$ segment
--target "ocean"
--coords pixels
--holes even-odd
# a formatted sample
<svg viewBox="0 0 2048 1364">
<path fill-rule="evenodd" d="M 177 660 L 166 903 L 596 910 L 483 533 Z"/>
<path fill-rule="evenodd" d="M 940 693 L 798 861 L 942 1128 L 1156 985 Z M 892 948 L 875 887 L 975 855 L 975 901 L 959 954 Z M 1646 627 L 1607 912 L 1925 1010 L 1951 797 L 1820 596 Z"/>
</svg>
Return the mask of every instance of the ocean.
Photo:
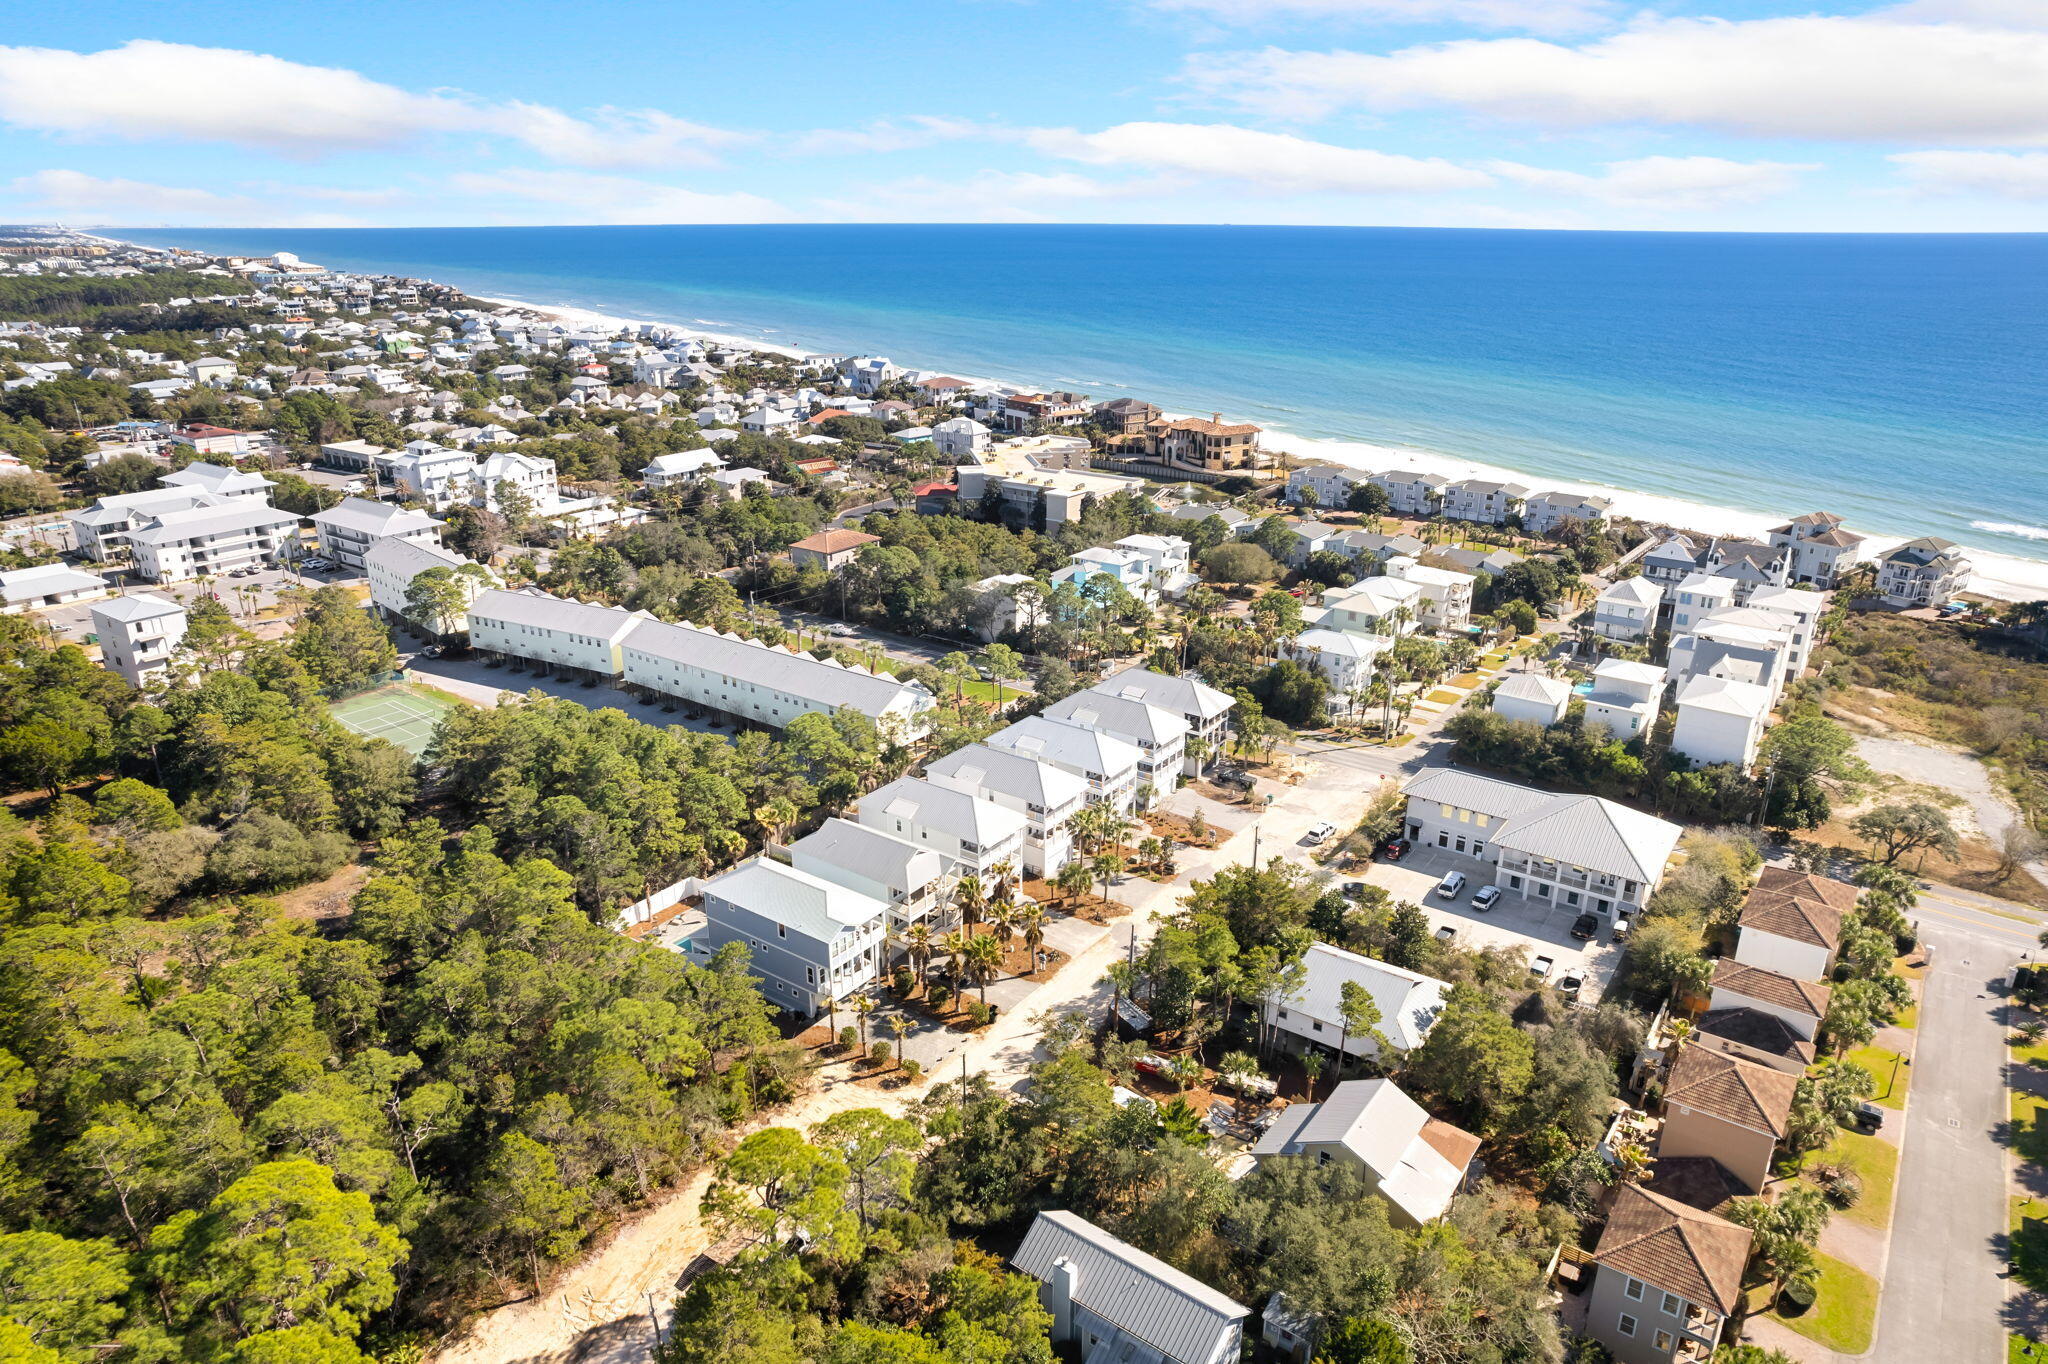
<svg viewBox="0 0 2048 1364">
<path fill-rule="evenodd" d="M 1222 412 L 1333 452 L 1364 445 L 1515 470 L 1529 480 L 1597 485 L 1759 518 L 1827 508 L 1873 536 L 1941 535 L 1982 552 L 2048 563 L 2048 235 L 1782 235 L 1411 229 L 1003 225 L 778 225 L 774 226 L 111 231 L 126 240 L 256 256 L 284 249 L 330 267 L 429 276 L 483 295 L 683 325 L 810 350 L 887 355 L 902 365 L 1110 397 L 1141 396 L 1175 412 Z"/>
</svg>

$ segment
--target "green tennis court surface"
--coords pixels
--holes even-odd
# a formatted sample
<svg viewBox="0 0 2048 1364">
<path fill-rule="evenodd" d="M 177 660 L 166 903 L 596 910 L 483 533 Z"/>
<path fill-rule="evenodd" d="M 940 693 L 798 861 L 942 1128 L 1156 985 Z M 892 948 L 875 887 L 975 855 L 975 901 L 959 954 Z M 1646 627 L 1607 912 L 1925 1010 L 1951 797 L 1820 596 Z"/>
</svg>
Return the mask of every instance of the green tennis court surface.
<svg viewBox="0 0 2048 1364">
<path fill-rule="evenodd" d="M 418 757 L 428 747 L 442 714 L 456 705 L 456 701 L 395 683 L 329 705 L 330 715 L 342 726 L 362 737 L 384 739 Z"/>
</svg>

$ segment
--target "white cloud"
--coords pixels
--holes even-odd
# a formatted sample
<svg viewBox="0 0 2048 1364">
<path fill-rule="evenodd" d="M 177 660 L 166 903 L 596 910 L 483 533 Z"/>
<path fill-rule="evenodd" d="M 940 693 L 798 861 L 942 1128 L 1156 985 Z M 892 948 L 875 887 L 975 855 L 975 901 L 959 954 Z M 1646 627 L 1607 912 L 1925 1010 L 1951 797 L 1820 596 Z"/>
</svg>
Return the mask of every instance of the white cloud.
<svg viewBox="0 0 2048 1364">
<path fill-rule="evenodd" d="M 510 169 L 490 172 L 464 172 L 448 177 L 447 185 L 465 198 L 502 199 L 561 206 L 564 211 L 556 214 L 493 214 L 497 221 L 627 224 L 696 224 L 786 221 L 792 214 L 775 202 L 749 193 L 709 193 L 628 177 L 561 170 Z M 465 204 L 465 219 L 475 210 Z"/>
<path fill-rule="evenodd" d="M 163 223 L 178 225 L 231 226 L 357 226 L 360 220 L 326 213 L 304 213 L 280 206 L 280 200 L 266 196 L 228 195 L 203 189 L 162 185 L 129 179 L 100 177 L 69 169 L 49 169 L 14 179 L 7 187 L 14 201 L 30 213 L 129 226 Z"/>
<path fill-rule="evenodd" d="M 1486 29 L 1508 29 L 1542 33 L 1573 33 L 1609 26 L 1617 10 L 1615 0 L 1148 0 L 1151 9 L 1188 15 L 1223 25 L 1246 26 L 1280 23 L 1347 23 L 1377 25 L 1453 24 Z"/>
<path fill-rule="evenodd" d="M 1931 194 L 1955 194 L 1978 193 L 2023 200 L 2048 200 L 2048 153 L 2038 152 L 2020 154 L 1979 151 L 1934 150 L 1891 155 L 1888 159 L 1902 171 L 1915 188 Z"/>
<path fill-rule="evenodd" d="M 590 166 L 709 164 L 716 148 L 742 139 L 738 134 L 711 129 L 652 110 L 599 109 L 581 117 L 542 105 L 523 103 L 491 104 L 455 94 L 411 92 L 341 68 L 313 66 L 255 52 L 135 39 L 119 47 L 91 53 L 46 48 L 0 47 L 0 121 L 28 130 L 73 137 L 213 141 L 289 154 L 400 146 L 442 133 L 481 134 L 513 139 L 557 161 Z"/>
<path fill-rule="evenodd" d="M 2029 143 L 2048 141 L 2048 34 L 1955 23 L 1917 23 L 1866 15 L 1789 17 L 1744 21 L 1646 18 L 1623 32 L 1574 46 L 1529 38 L 1476 39 L 1407 48 L 1384 55 L 1348 51 L 1302 52 L 1279 50 L 1195 58 L 1187 71 L 1191 83 L 1246 107 L 1280 115 L 1316 116 L 1347 108 L 1390 110 L 1447 106 L 1554 127 L 1642 124 L 1706 127 L 1753 135 L 1841 139 Z"/>
<path fill-rule="evenodd" d="M 1755 203 L 1785 193 L 1795 186 L 1799 175 L 1815 166 L 1773 162 L 1739 162 L 1711 156 L 1651 157 L 1606 163 L 1600 175 L 1530 166 L 1508 161 L 1493 161 L 1486 167 L 1500 178 L 1538 191 L 1591 199 L 1615 205 L 1665 210 L 1694 210 Z"/>
<path fill-rule="evenodd" d="M 1966 21 L 2018 29 L 2048 29 L 2048 7 L 2039 0 L 1910 0 L 1882 12 L 1888 17 L 1925 21 Z"/>
<path fill-rule="evenodd" d="M 1221 124 L 1210 125 L 1133 121 L 1090 134 L 1051 128 L 1030 133 L 1028 143 L 1044 154 L 1095 164 L 1229 179 L 1271 193 L 1334 192 L 1378 194 L 1443 191 L 1491 184 L 1486 173 L 1439 159 L 1420 159 Z"/>
<path fill-rule="evenodd" d="M 988 135 L 991 131 L 983 125 L 967 120 L 929 116 L 914 116 L 898 120 L 875 120 L 857 129 L 824 129 L 798 134 L 789 142 L 789 150 L 796 155 L 832 155 L 893 152 L 920 148 L 938 143 Z"/>
</svg>

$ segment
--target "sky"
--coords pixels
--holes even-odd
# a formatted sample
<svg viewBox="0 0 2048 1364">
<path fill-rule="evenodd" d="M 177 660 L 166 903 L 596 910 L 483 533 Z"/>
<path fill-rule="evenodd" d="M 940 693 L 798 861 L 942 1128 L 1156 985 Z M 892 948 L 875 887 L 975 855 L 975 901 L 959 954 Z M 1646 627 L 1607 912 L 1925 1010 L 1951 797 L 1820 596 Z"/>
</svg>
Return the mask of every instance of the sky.
<svg viewBox="0 0 2048 1364">
<path fill-rule="evenodd" d="M 133 226 L 392 226 L 762 222 L 1164 222 L 1762 231 L 2048 231 L 2048 0 L 1907 0 L 1882 5 L 1690 0 L 1645 9 L 1619 0 L 873 0 L 865 6 L 780 0 L 563 5 L 525 0 L 353 0 L 325 5 L 169 0 L 11 1 L 0 34 L 0 221 Z"/>
</svg>

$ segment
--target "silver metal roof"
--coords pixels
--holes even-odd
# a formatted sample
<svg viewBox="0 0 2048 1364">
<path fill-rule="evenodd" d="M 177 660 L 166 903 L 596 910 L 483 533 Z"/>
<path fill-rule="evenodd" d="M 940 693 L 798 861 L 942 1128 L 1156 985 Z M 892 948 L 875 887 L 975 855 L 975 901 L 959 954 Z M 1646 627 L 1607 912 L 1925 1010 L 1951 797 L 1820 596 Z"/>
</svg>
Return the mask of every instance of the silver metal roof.
<svg viewBox="0 0 2048 1364">
<path fill-rule="evenodd" d="M 1207 720 L 1226 713 L 1236 704 L 1228 695 L 1193 678 L 1170 676 L 1140 667 L 1133 667 L 1106 678 L 1090 689 L 1107 695 L 1122 696 L 1148 703 L 1184 716 L 1193 714 Z"/>
<path fill-rule="evenodd" d="M 1011 1263 L 1021 1272 L 1049 1282 L 1055 1261 L 1065 1259 L 1075 1267 L 1074 1301 L 1181 1364 L 1207 1364 L 1236 1323 L 1250 1315 L 1250 1309 L 1158 1259 L 1131 1246 L 1069 1211 L 1039 1212 Z"/>
<path fill-rule="evenodd" d="M 830 708 L 849 707 L 873 718 L 897 711 L 920 708 L 917 698 L 930 698 L 923 686 L 783 648 L 687 623 L 671 623 L 648 619 L 624 641 L 627 651 L 699 668 Z"/>
<path fill-rule="evenodd" d="M 1040 714 L 1052 719 L 1066 721 L 1102 732 L 1159 746 L 1169 745 L 1187 735 L 1188 725 L 1180 712 L 1134 698 L 1098 691 L 1086 691 L 1071 695 L 1045 708 Z"/>
<path fill-rule="evenodd" d="M 589 604 L 528 590 L 490 589 L 479 594 L 468 611 L 472 621 L 479 619 L 560 631 L 616 642 L 635 627 L 651 619 L 642 613 Z"/>
<path fill-rule="evenodd" d="M 967 782 L 977 790 L 991 790 L 1054 810 L 1086 794 L 1086 780 L 1072 773 L 1018 752 L 979 743 L 960 748 L 926 765 L 926 777 L 954 783 Z"/>
</svg>

